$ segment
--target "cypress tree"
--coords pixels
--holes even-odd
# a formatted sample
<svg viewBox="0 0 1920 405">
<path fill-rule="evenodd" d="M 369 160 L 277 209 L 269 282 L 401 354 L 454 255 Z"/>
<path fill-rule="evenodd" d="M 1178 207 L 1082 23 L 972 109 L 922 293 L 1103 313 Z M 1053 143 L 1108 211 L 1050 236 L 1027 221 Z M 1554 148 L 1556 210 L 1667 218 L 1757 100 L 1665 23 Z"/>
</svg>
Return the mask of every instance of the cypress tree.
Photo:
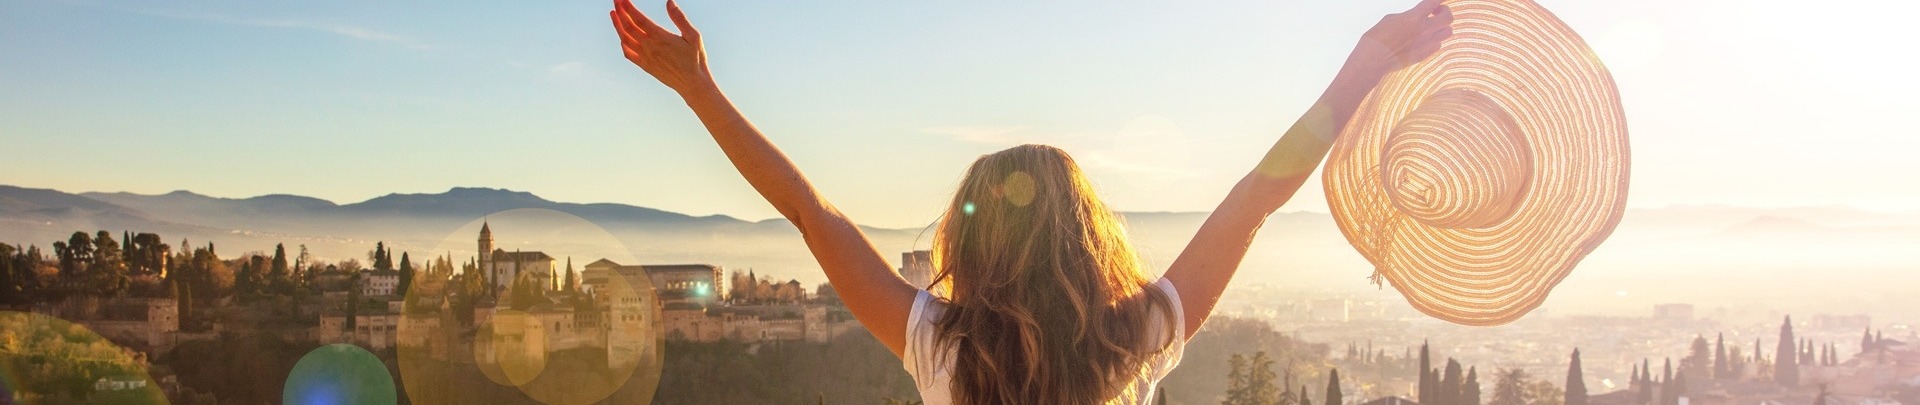
<svg viewBox="0 0 1920 405">
<path fill-rule="evenodd" d="M 1462 366 L 1455 359 L 1449 358 L 1445 367 L 1443 377 L 1440 384 L 1440 390 L 1435 394 L 1440 405 L 1461 405 L 1460 400 L 1464 378 Z"/>
<path fill-rule="evenodd" d="M 410 289 L 412 282 L 416 275 L 416 269 L 412 266 L 409 253 L 403 252 L 402 258 L 399 267 L 398 283 L 396 287 L 395 294 L 405 296 Z"/>
<path fill-rule="evenodd" d="M 369 259 L 374 269 L 387 269 L 389 264 L 383 260 L 386 255 L 383 241 L 378 241 L 376 244 L 376 250 L 374 251 Z"/>
<path fill-rule="evenodd" d="M 289 272 L 289 264 L 283 244 L 276 244 L 275 250 L 272 259 L 272 266 L 270 270 L 270 274 L 278 278 L 284 278 Z"/>
<path fill-rule="evenodd" d="M 1325 405 L 1344 405 L 1344 400 L 1343 391 L 1340 384 L 1339 374 L 1337 368 L 1330 370 L 1328 385 L 1326 389 Z"/>
<path fill-rule="evenodd" d="M 1419 363 L 1420 379 L 1418 383 L 1417 392 L 1418 401 L 1422 404 L 1435 405 L 1440 405 L 1435 402 L 1434 394 L 1437 384 L 1436 378 L 1431 371 L 1430 351 L 1428 342 L 1423 341 L 1419 354 Z"/>
<path fill-rule="evenodd" d="M 1572 353 L 1564 391 L 1565 395 L 1563 405 L 1588 405 L 1588 393 L 1584 381 L 1579 350 L 1576 347 Z"/>
<path fill-rule="evenodd" d="M 1795 339 L 1792 328 L 1790 316 L 1787 316 L 1780 328 L 1780 341 L 1776 349 L 1774 379 L 1776 384 L 1789 387 L 1797 386 L 1799 378 L 1797 357 L 1795 346 Z"/>
<path fill-rule="evenodd" d="M 1477 377 L 1477 367 L 1469 367 L 1466 379 L 1462 388 L 1462 397 L 1459 405 L 1482 405 L 1481 387 Z"/>
<path fill-rule="evenodd" d="M 1873 336 L 1871 332 L 1871 328 L 1870 327 L 1863 331 L 1863 336 L 1861 342 L 1861 353 L 1864 354 L 1872 350 L 1874 345 Z"/>
<path fill-rule="evenodd" d="M 1651 405 L 1653 400 L 1653 384 L 1649 360 L 1643 357 L 1643 362 L 1641 366 L 1642 374 L 1642 387 L 1639 392 L 1637 404 L 1647 405 Z"/>
<path fill-rule="evenodd" d="M 1730 372 L 1729 362 L 1727 357 L 1728 355 L 1724 342 L 1724 333 L 1717 334 L 1715 345 L 1713 376 L 1714 379 L 1725 379 L 1729 378 Z"/>
</svg>

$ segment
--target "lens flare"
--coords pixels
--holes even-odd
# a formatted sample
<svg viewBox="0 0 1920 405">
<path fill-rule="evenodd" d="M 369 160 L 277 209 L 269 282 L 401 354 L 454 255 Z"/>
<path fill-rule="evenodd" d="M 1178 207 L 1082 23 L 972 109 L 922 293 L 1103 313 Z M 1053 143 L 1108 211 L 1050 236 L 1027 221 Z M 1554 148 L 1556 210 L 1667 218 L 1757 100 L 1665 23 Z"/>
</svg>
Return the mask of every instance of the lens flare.
<svg viewBox="0 0 1920 405">
<path fill-rule="evenodd" d="M 282 402 L 291 405 L 379 404 L 396 404 L 398 399 L 396 387 L 386 367 L 375 355 L 355 345 L 338 343 L 319 347 L 306 354 L 298 361 L 290 372 L 283 390 Z"/>
<path fill-rule="evenodd" d="M 1036 190 L 1033 178 L 1027 173 L 1020 171 L 1016 171 L 1008 175 L 1002 184 L 1002 194 L 1007 202 L 1019 207 L 1023 207 L 1031 203 L 1035 196 Z"/>
</svg>

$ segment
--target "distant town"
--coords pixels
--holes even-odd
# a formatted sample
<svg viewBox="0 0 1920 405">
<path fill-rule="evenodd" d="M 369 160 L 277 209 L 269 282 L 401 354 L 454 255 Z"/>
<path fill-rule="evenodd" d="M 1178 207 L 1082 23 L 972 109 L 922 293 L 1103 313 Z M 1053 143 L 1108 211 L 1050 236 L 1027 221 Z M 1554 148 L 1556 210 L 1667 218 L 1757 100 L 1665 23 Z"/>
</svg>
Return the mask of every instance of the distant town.
<svg viewBox="0 0 1920 405">
<path fill-rule="evenodd" d="M 741 368 L 711 368 L 730 357 L 813 356 L 775 349 L 791 344 L 861 353 L 859 374 L 885 382 L 850 395 L 910 403 L 912 387 L 900 385 L 898 368 L 842 306 L 831 285 L 808 286 L 769 274 L 702 263 L 642 264 L 599 258 L 579 264 L 563 253 L 498 247 L 493 226 L 484 222 L 474 240 L 477 256 L 418 256 L 377 243 L 366 259 L 316 260 L 298 245 L 222 258 L 213 242 L 168 244 L 155 233 L 77 232 L 50 248 L 0 244 L 0 305 L 45 319 L 0 318 L 0 361 L 38 366 L 2 397 L 27 402 L 96 402 L 121 392 L 157 388 L 170 403 L 276 403 L 277 377 L 254 378 L 219 365 L 262 363 L 266 373 L 281 372 L 304 347 L 340 343 L 373 350 L 410 392 L 481 400 L 498 387 L 544 402 L 541 384 L 609 395 L 654 396 L 653 385 L 669 391 L 691 379 L 743 380 Z M 1554 316 L 1542 312 L 1500 328 L 1466 328 L 1429 319 L 1387 299 L 1250 284 L 1231 288 L 1218 310 L 1222 316 L 1195 337 L 1180 368 L 1162 384 L 1160 403 L 1379 405 L 1471 405 L 1920 404 L 1920 335 L 1913 324 L 1876 321 L 1864 314 L 1702 314 L 1689 303 L 1659 304 L 1640 317 Z M 689 389 L 658 394 L 698 402 L 745 400 L 741 391 L 785 398 L 810 384 L 764 381 L 728 394 Z M 928 285 L 933 275 L 930 251 L 903 252 L 898 273 L 914 285 Z M 57 323 L 69 322 L 112 343 L 80 347 L 42 332 L 73 335 Z M 548 371 L 525 372 L 525 364 L 545 364 Z M 608 376 L 605 380 L 551 376 Z"/>
<path fill-rule="evenodd" d="M 215 244 L 195 245 L 183 240 L 178 251 L 151 233 L 76 232 L 69 240 L 53 242 L 51 250 L 0 244 L 0 301 L 7 309 L 45 315 L 83 327 L 134 354 L 133 359 L 161 359 L 180 346 L 230 335 L 271 335 L 286 341 L 354 344 L 391 357 L 416 353 L 434 361 L 466 364 L 499 375 L 501 358 L 587 350 L 606 360 L 598 368 L 631 370 L 638 363 L 659 362 L 662 341 L 759 343 L 789 341 L 822 342 L 860 329 L 827 284 L 810 289 L 796 281 L 779 281 L 751 270 L 730 272 L 714 264 L 622 264 L 604 258 L 579 266 L 543 251 L 509 251 L 495 245 L 491 224 L 483 224 L 476 242 L 481 256 L 456 259 L 444 256 L 420 259 L 378 243 L 366 262 L 352 258 L 324 264 L 300 249 L 290 254 L 284 245 L 223 260 Z M 181 396 L 182 382 L 162 367 L 153 377 L 170 398 Z M 138 378 L 108 375 L 93 382 L 103 390 L 144 384 Z M 931 269 L 923 262 L 909 268 Z"/>
</svg>

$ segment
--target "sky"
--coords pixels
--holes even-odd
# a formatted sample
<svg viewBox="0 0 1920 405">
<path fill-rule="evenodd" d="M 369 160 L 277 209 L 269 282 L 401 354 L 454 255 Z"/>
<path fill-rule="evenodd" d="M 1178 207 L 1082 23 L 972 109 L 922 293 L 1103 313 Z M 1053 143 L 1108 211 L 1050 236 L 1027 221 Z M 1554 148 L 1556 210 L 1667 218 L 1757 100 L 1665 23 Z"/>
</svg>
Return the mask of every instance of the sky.
<svg viewBox="0 0 1920 405">
<path fill-rule="evenodd" d="M 678 97 L 623 59 L 606 15 L 608 2 L 329 2 L 0 0 L 0 184 L 64 190 L 158 193 L 184 189 L 224 198 L 296 193 L 348 204 L 390 193 L 435 193 L 457 186 L 506 187 L 565 202 L 618 202 L 698 215 L 723 214 L 755 221 L 778 216 L 735 172 Z M 1381 15 L 1408 7 L 1413 1 L 971 2 L 687 0 L 682 6 L 704 34 L 715 79 L 750 118 L 794 159 L 827 197 L 857 222 L 886 227 L 920 227 L 934 220 L 974 157 L 1021 143 L 1054 144 L 1075 155 L 1114 208 L 1126 211 L 1208 211 L 1324 88 L 1355 41 Z M 1920 3 L 1880 1 L 1547 1 L 1541 2 L 1584 36 L 1616 76 L 1629 122 L 1633 161 L 1629 205 L 1724 204 L 1759 206 L 1841 205 L 1883 211 L 1920 212 L 1918 141 L 1910 119 L 1920 107 L 1920 79 L 1912 73 L 1916 34 L 1907 28 Z M 1326 211 L 1317 179 L 1283 210 Z M 645 1 L 639 8 L 664 18 L 662 4 Z"/>
</svg>

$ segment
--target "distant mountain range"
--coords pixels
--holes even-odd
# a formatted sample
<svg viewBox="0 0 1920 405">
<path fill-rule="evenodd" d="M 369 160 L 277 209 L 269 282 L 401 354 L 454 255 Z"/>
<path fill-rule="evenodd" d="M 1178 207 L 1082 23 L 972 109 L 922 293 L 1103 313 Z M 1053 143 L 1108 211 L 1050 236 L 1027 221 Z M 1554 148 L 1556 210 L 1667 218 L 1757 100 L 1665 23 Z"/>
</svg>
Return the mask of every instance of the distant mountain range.
<svg viewBox="0 0 1920 405">
<path fill-rule="evenodd" d="M 499 246 L 511 250 L 543 251 L 584 264 L 604 257 L 623 262 L 699 262 L 756 270 L 810 283 L 825 281 L 794 228 L 784 220 L 749 221 L 722 215 L 694 216 L 626 204 L 554 202 L 527 192 L 485 188 L 456 188 L 433 194 L 390 194 L 350 205 L 298 195 L 269 195 L 247 198 L 219 198 L 183 191 L 152 195 L 117 192 L 74 193 L 0 185 L 0 243 L 47 245 L 80 230 L 151 232 L 197 245 L 214 240 L 224 255 L 271 250 L 275 243 L 306 247 L 326 260 L 363 258 L 377 240 L 420 257 L 441 255 L 471 257 L 481 220 L 490 222 Z M 1920 248 L 1920 214 L 1882 213 L 1840 207 L 1764 208 L 1701 205 L 1629 210 L 1616 233 L 1569 278 L 1561 289 L 1592 289 L 1591 295 L 1614 296 L 1646 277 L 1724 279 L 1731 270 L 1743 275 L 1813 267 L 1840 279 L 1882 277 L 1896 272 L 1920 286 Z M 1372 269 L 1346 242 L 1328 214 L 1290 211 L 1270 217 L 1242 267 L 1241 281 L 1372 289 L 1362 280 Z M 1198 212 L 1123 212 L 1139 249 L 1151 265 L 1163 269 L 1179 252 L 1207 214 Z M 863 227 L 890 262 L 900 252 L 928 246 L 929 230 Z M 1665 292 L 1671 282 L 1639 288 Z"/>
</svg>

